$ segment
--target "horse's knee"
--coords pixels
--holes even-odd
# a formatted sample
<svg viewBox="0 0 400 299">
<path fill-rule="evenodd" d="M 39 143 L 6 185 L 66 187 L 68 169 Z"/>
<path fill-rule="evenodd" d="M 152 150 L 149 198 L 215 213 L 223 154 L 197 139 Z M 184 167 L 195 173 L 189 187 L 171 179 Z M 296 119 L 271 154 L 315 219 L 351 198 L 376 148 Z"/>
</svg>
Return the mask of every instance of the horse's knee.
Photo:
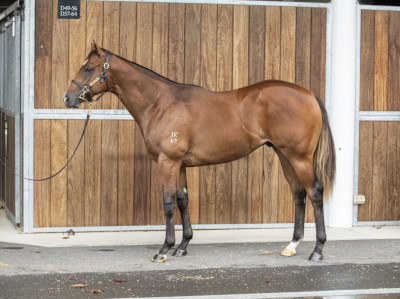
<svg viewBox="0 0 400 299">
<path fill-rule="evenodd" d="M 305 205 L 305 201 L 307 193 L 306 193 L 305 189 L 298 189 L 293 191 L 293 198 L 295 202 L 296 205 Z"/>
<path fill-rule="evenodd" d="M 163 195 L 163 199 L 164 213 L 166 217 L 172 217 L 174 214 L 176 206 L 176 195 L 171 193 L 164 193 Z"/>
</svg>

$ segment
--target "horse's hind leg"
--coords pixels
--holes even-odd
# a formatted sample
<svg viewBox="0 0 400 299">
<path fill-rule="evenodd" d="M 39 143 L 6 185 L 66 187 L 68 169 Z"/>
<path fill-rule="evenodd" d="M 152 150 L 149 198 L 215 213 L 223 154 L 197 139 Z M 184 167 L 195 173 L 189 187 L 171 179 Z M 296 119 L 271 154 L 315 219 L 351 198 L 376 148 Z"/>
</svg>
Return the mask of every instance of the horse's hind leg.
<svg viewBox="0 0 400 299">
<path fill-rule="evenodd" d="M 316 230 L 316 244 L 315 248 L 311 254 L 308 260 L 315 261 L 321 261 L 323 258 L 322 250 L 324 245 L 326 241 L 326 235 L 324 219 L 323 204 L 323 193 L 324 189 L 322 184 L 316 179 L 314 171 L 312 164 L 312 159 L 309 160 L 305 159 L 300 159 L 296 160 L 292 160 L 292 164 L 299 179 L 299 180 L 305 188 L 305 189 L 314 209 L 314 214 Z"/>
<path fill-rule="evenodd" d="M 278 156 L 280 160 L 285 177 L 289 184 L 295 204 L 295 224 L 293 236 L 292 240 L 288 246 L 282 251 L 281 255 L 286 256 L 294 256 L 296 253 L 296 249 L 300 242 L 304 236 L 304 229 L 305 207 L 306 192 L 304 188 L 299 181 L 293 167 L 287 158 L 283 155 L 281 151 L 275 147 L 273 147 Z"/>
<path fill-rule="evenodd" d="M 191 224 L 189 213 L 188 204 L 189 200 L 188 197 L 186 175 L 186 168 L 182 167 L 180 171 L 177 194 L 177 202 L 178 206 L 181 216 L 183 228 L 183 236 L 182 241 L 176 250 L 174 251 L 173 256 L 181 257 L 187 254 L 187 250 L 186 249 L 189 242 L 192 238 L 193 234 Z"/>
</svg>

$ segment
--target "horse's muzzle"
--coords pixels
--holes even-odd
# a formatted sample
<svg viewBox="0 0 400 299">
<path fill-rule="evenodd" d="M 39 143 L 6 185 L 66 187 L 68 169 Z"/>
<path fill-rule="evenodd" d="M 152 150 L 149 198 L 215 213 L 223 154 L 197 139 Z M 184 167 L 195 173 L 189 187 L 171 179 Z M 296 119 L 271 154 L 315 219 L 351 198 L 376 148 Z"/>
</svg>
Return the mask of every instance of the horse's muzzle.
<svg viewBox="0 0 400 299">
<path fill-rule="evenodd" d="M 80 102 L 78 101 L 74 101 L 76 102 L 72 103 L 70 98 L 68 96 L 66 92 L 64 95 L 64 96 L 63 100 L 66 107 L 69 108 L 79 108 L 80 104 Z"/>
</svg>

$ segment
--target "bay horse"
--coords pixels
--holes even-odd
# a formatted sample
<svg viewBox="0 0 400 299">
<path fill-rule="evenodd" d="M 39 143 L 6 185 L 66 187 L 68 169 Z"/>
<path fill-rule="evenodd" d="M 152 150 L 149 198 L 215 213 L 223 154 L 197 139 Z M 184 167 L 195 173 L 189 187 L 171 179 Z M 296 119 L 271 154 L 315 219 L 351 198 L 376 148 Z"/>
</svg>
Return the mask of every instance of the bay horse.
<svg viewBox="0 0 400 299">
<path fill-rule="evenodd" d="M 335 173 L 335 149 L 326 111 L 323 104 L 311 91 L 289 82 L 269 80 L 235 90 L 223 92 L 213 92 L 194 85 L 187 85 L 174 82 L 146 68 L 127 60 L 99 47 L 93 42 L 87 58 L 64 95 L 64 102 L 67 107 L 78 108 L 83 101 L 91 102 L 94 95 L 110 92 L 116 95 L 136 121 L 140 128 L 149 154 L 153 160 L 157 162 L 161 181 L 164 211 L 166 222 L 166 237 L 163 245 L 153 258 L 152 262 L 163 262 L 167 260 L 166 254 L 175 244 L 174 212 L 177 205 L 181 214 L 183 229 L 183 239 L 172 255 L 179 257 L 187 254 L 187 246 L 193 235 L 189 214 L 186 174 L 186 168 L 229 162 L 246 156 L 263 145 L 271 147 L 279 157 L 285 177 L 289 183 L 295 205 L 295 221 L 293 239 L 281 254 L 285 256 L 293 256 L 304 234 L 305 200 L 308 195 L 314 210 L 316 233 L 316 245 L 308 260 L 320 262 L 323 258 L 322 252 L 326 239 L 323 209 L 323 193 L 332 189 Z"/>
</svg>

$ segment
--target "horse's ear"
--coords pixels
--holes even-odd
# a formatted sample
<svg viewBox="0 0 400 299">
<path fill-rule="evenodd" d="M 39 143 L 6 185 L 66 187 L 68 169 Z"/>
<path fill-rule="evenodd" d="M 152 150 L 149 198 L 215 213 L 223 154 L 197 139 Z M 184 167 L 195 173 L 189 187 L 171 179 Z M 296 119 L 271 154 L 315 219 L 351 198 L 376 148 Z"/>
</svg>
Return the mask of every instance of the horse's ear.
<svg viewBox="0 0 400 299">
<path fill-rule="evenodd" d="M 93 40 L 91 44 L 91 50 L 96 52 L 97 53 L 98 53 L 98 49 L 96 44 L 94 40 Z"/>
</svg>

